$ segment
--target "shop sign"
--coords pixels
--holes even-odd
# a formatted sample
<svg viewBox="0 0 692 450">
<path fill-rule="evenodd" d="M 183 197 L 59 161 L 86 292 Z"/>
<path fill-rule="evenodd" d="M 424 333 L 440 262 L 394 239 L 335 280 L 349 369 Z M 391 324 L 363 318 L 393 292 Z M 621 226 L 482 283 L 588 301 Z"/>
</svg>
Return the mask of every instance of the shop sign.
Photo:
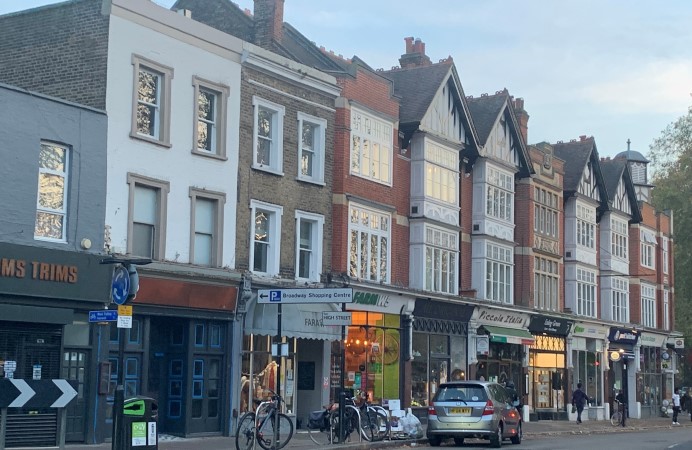
<svg viewBox="0 0 692 450">
<path fill-rule="evenodd" d="M 608 338 L 611 343 L 627 344 L 632 345 L 636 345 L 639 338 L 639 331 L 628 328 L 611 327 L 610 332 Z"/>
<path fill-rule="evenodd" d="M 346 307 L 350 310 L 380 312 L 384 313 L 395 314 L 410 313 L 413 311 L 414 299 L 410 297 L 401 295 L 393 295 L 388 293 L 371 292 L 353 289 L 353 302 Z"/>
<path fill-rule="evenodd" d="M 641 332 L 640 344 L 643 346 L 654 347 L 659 348 L 663 347 L 664 341 L 665 343 L 666 336 L 654 334 L 653 333 Z"/>
<path fill-rule="evenodd" d="M 529 327 L 529 331 L 533 333 L 543 333 L 564 336 L 568 335 L 572 324 L 572 321 L 565 319 L 552 317 L 541 315 L 537 315 L 532 317 Z"/>
<path fill-rule="evenodd" d="M 109 295 L 112 267 L 99 262 L 104 256 L 7 243 L 0 243 L 0 293 L 17 295 L 105 302 Z"/>
<path fill-rule="evenodd" d="M 607 336 L 609 331 L 609 327 L 604 326 L 600 325 L 587 324 L 583 323 L 577 323 L 573 328 L 572 335 L 577 336 L 590 338 L 603 339 Z"/>
<path fill-rule="evenodd" d="M 684 338 L 676 338 L 674 341 L 674 347 L 677 349 L 683 349 L 685 348 L 684 343 Z"/>
<path fill-rule="evenodd" d="M 467 323 L 471 317 L 474 311 L 475 306 L 452 302 L 446 302 L 436 301 L 425 298 L 417 298 L 415 302 L 415 307 L 413 313 L 414 317 L 421 317 L 455 321 Z"/>
<path fill-rule="evenodd" d="M 495 310 L 487 308 L 478 307 L 476 321 L 482 324 L 493 325 L 514 328 L 523 328 L 529 317 L 527 314 L 510 312 L 499 310 Z"/>
<path fill-rule="evenodd" d="M 476 339 L 476 346 L 477 354 L 486 355 L 489 353 L 489 341 L 488 336 L 477 336 Z"/>
</svg>

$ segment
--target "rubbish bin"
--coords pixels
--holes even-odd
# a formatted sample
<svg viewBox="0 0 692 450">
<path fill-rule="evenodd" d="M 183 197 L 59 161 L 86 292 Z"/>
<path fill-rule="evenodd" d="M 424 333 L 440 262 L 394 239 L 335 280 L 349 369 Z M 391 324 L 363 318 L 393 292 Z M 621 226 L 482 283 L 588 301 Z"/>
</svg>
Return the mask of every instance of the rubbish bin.
<svg viewBox="0 0 692 450">
<path fill-rule="evenodd" d="M 134 448 L 143 450 L 154 449 L 158 449 L 157 425 L 158 413 L 158 405 L 156 400 L 151 398 L 139 396 L 125 399 L 119 429 L 124 449 L 132 449 Z"/>
</svg>

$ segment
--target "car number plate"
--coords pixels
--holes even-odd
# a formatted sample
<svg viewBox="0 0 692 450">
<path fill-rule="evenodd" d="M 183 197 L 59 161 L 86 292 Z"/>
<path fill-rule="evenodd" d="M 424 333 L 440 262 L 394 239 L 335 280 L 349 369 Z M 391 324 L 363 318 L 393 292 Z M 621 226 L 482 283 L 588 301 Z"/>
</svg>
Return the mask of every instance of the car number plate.
<svg viewBox="0 0 692 450">
<path fill-rule="evenodd" d="M 470 415 L 471 413 L 471 408 L 467 408 L 450 408 L 450 414 L 455 414 Z"/>
</svg>

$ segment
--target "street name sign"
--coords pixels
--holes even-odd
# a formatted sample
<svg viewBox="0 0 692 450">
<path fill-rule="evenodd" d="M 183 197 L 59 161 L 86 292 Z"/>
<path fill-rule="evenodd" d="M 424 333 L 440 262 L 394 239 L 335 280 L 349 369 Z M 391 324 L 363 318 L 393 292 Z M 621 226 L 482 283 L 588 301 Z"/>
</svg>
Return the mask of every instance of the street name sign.
<svg viewBox="0 0 692 450">
<path fill-rule="evenodd" d="M 351 312 L 342 312 L 326 311 L 322 311 L 322 321 L 323 325 L 328 326 L 335 326 L 333 325 L 342 326 L 346 326 L 351 325 L 352 321 L 352 316 Z"/>
<path fill-rule="evenodd" d="M 353 303 L 353 292 L 352 288 L 308 288 L 306 289 L 280 289 L 258 290 L 258 303 L 275 304 L 293 304 L 316 303 Z"/>
<path fill-rule="evenodd" d="M 117 321 L 118 315 L 118 311 L 114 310 L 98 310 L 94 311 L 89 311 L 89 322 L 100 322 Z"/>
<path fill-rule="evenodd" d="M 12 408 L 16 407 L 33 408 L 62 408 L 68 405 L 77 395 L 76 387 L 78 382 L 60 379 L 26 380 L 22 379 L 0 379 L 0 408 Z"/>
</svg>

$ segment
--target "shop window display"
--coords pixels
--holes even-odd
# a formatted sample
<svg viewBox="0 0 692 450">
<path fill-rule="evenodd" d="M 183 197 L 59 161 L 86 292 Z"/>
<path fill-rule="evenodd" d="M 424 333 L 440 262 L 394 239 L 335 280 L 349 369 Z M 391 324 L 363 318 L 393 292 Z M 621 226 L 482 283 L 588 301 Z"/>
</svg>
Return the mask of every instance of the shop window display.
<svg viewBox="0 0 692 450">
<path fill-rule="evenodd" d="M 411 407 L 428 406 L 430 400 L 437 391 L 439 384 L 449 381 L 466 379 L 466 340 L 464 336 L 430 334 L 414 332 L 412 344 L 413 350 L 413 360 L 411 364 L 411 375 L 412 381 L 411 390 Z"/>
<path fill-rule="evenodd" d="M 514 382 L 515 386 L 523 386 L 523 381 L 521 380 L 522 366 L 522 345 L 491 342 L 488 351 L 488 355 L 478 355 L 478 362 L 476 368 L 476 379 L 495 382 L 503 384 L 508 381 Z"/>
<path fill-rule="evenodd" d="M 662 358 L 663 350 L 655 347 L 642 346 L 640 350 L 640 371 L 637 376 L 637 397 L 642 407 L 642 413 L 643 417 L 656 415 L 662 401 L 662 365 L 666 363 L 670 364 L 670 359 L 666 360 Z"/>
<path fill-rule="evenodd" d="M 572 357 L 574 369 L 574 373 L 572 389 L 576 389 L 576 383 L 582 383 L 582 389 L 589 398 L 591 402 L 596 402 L 596 406 L 602 406 L 601 400 L 603 395 L 602 368 L 602 354 L 598 352 L 573 350 Z"/>
</svg>

